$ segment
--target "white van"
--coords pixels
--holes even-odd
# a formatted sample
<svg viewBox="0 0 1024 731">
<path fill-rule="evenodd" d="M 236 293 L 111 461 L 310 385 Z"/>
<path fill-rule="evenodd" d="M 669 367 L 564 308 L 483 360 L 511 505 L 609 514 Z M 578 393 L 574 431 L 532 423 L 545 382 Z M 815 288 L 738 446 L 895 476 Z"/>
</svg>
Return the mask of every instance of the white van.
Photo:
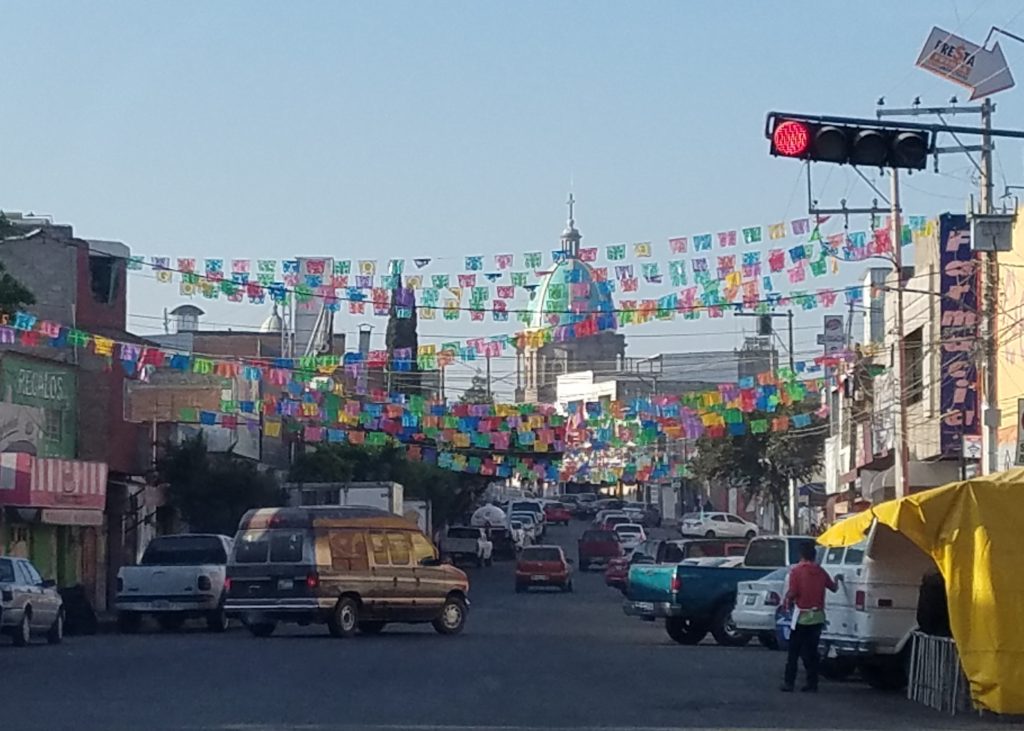
<svg viewBox="0 0 1024 731">
<path fill-rule="evenodd" d="M 821 671 L 836 676 L 846 675 L 858 666 L 867 684 L 880 689 L 898 689 L 906 685 L 911 634 L 917 627 L 916 613 L 922 576 L 936 568 L 933 560 L 901 534 L 875 522 L 870 529 L 865 540 L 852 546 L 825 549 L 822 567 L 834 578 L 843 576 L 837 592 L 826 594 L 826 625 L 821 635 L 820 650 L 827 661 Z"/>
</svg>

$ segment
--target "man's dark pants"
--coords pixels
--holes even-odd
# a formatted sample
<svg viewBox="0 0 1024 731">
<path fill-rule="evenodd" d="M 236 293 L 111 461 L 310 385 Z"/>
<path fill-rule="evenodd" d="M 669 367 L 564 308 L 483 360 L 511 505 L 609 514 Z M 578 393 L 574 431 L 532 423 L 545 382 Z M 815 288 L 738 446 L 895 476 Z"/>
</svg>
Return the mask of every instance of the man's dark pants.
<svg viewBox="0 0 1024 731">
<path fill-rule="evenodd" d="M 818 667 L 819 661 L 818 646 L 823 624 L 802 625 L 798 624 L 791 632 L 789 642 L 787 660 L 784 679 L 785 685 L 792 687 L 796 680 L 798 659 L 802 659 L 807 678 L 806 683 L 807 687 L 816 689 L 818 685 Z"/>
</svg>

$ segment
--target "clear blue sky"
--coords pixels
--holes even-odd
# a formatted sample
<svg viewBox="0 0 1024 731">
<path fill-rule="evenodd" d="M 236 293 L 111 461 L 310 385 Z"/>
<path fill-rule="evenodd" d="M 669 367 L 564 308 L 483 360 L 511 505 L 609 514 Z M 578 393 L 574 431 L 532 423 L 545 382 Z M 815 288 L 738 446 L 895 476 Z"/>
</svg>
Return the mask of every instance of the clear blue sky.
<svg viewBox="0 0 1024 731">
<path fill-rule="evenodd" d="M 120 239 L 142 254 L 254 257 L 328 254 L 339 258 L 449 256 L 552 249 L 565 220 L 565 194 L 572 177 L 585 244 L 651 240 L 798 217 L 807 211 L 797 163 L 769 158 L 762 128 L 769 109 L 871 116 L 880 95 L 890 104 L 939 103 L 967 93 L 912 66 L 932 24 L 980 42 L 993 24 L 1024 34 L 1024 4 L 1019 0 L 928 0 L 864 3 L 780 0 L 773 2 L 320 2 L 4 2 L 0 126 L 0 208 L 51 214 L 84 236 Z M 967 159 L 949 157 L 940 176 L 925 173 L 907 180 L 908 212 L 962 211 L 972 184 Z M 633 356 L 692 347 L 671 335 L 728 330 L 713 347 L 735 347 L 746 320 L 680 323 L 627 330 Z M 172 288 L 133 278 L 130 327 L 151 333 L 163 307 L 178 302 Z M 872 196 L 849 170 L 818 168 L 816 193 L 826 205 L 846 194 L 855 205 Z M 1024 88 L 998 94 L 997 126 L 1024 127 Z M 1020 145 L 999 143 L 1000 183 L 1024 184 Z M 255 307 L 217 303 L 207 308 L 216 322 L 253 323 L 267 313 Z M 1024 46 L 1002 40 L 1010 64 L 1024 87 Z M 797 348 L 811 349 L 820 310 L 804 321 Z M 462 323 L 461 336 L 494 334 L 496 325 Z M 357 322 L 344 314 L 340 327 L 352 331 Z M 419 330 L 453 334 L 439 323 Z"/>
</svg>

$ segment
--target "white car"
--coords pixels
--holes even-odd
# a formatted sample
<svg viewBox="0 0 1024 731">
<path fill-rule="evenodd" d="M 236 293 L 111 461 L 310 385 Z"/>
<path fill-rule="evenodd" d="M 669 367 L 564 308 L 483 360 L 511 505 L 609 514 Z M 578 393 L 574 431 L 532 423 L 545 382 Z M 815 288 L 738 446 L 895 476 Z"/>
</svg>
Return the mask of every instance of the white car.
<svg viewBox="0 0 1024 731">
<path fill-rule="evenodd" d="M 596 527 L 602 526 L 607 519 L 613 517 L 629 520 L 628 516 L 623 511 L 616 509 L 612 510 L 603 510 L 598 512 L 594 517 L 593 524 Z"/>
<path fill-rule="evenodd" d="M 757 525 L 731 513 L 719 512 L 708 512 L 706 513 L 696 513 L 685 516 L 680 525 L 680 532 L 685 536 L 700 536 L 710 538 L 729 537 L 752 538 L 758 535 L 759 529 Z"/>
<path fill-rule="evenodd" d="M 615 526 L 613 530 L 619 536 L 622 547 L 624 551 L 631 551 L 647 539 L 646 535 L 642 525 L 635 523 L 624 523 Z"/>
<path fill-rule="evenodd" d="M 540 528 L 535 514 L 531 512 L 513 512 L 509 514 L 510 526 L 513 521 L 521 523 L 523 529 L 527 540 L 530 544 L 536 542 L 540 536 Z"/>
<path fill-rule="evenodd" d="M 787 590 L 787 580 L 790 568 L 786 567 L 775 570 L 755 581 L 746 581 L 737 583 L 737 597 L 732 617 L 737 629 L 757 635 L 762 645 L 772 649 L 777 649 L 776 624 L 776 612 L 780 606 Z"/>
</svg>

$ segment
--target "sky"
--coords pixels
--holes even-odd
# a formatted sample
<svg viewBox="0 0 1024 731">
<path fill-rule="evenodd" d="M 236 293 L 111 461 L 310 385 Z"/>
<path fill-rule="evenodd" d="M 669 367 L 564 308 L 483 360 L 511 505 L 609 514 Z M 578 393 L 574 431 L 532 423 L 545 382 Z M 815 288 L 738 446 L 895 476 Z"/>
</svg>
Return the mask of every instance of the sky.
<svg viewBox="0 0 1024 731">
<path fill-rule="evenodd" d="M 799 218 L 808 212 L 801 164 L 769 157 L 764 125 L 768 110 L 873 117 L 880 96 L 888 107 L 945 103 L 954 95 L 966 104 L 968 92 L 913 66 L 932 25 L 980 43 L 993 25 L 1024 36 L 1024 4 L 1017 0 L 907 0 L 858 4 L 820 0 L 614 3 L 594 2 L 43 2 L 0 0 L 3 25 L 0 125 L 0 209 L 50 215 L 83 237 L 121 240 L 137 254 L 266 258 L 326 255 L 338 258 L 453 257 L 554 249 L 565 222 L 567 192 L 572 189 L 584 245 L 644 241 Z M 626 330 L 630 356 L 739 346 L 754 322 L 745 317 L 636 326 Z M 959 155 L 943 157 L 938 176 L 930 169 L 903 181 L 906 213 L 963 212 L 977 187 L 970 161 Z M 129 329 L 144 335 L 161 331 L 163 309 L 182 302 L 175 288 L 136 274 L 130 282 Z M 817 165 L 813 193 L 822 205 L 868 205 L 874 195 L 849 169 Z M 266 307 L 199 301 L 211 326 L 252 327 L 269 314 Z M 512 332 L 513 324 L 421 322 L 421 342 Z M 997 147 L 997 189 L 1024 183 L 1021 144 L 1002 140 Z M 1015 88 L 997 95 L 996 127 L 1018 128 L 1024 116 L 1024 90 Z M 797 356 L 816 355 L 821 309 L 797 316 Z M 1019 79 L 1024 77 L 1024 44 L 1004 38 L 999 41 Z M 360 322 L 372 321 L 379 344 L 385 320 L 341 314 L 337 328 L 353 334 Z M 828 285 L 855 282 L 864 266 L 847 265 Z M 479 364 L 468 364 L 460 376 L 466 383 Z M 864 217 L 851 221 L 851 230 L 867 226 Z"/>
</svg>

